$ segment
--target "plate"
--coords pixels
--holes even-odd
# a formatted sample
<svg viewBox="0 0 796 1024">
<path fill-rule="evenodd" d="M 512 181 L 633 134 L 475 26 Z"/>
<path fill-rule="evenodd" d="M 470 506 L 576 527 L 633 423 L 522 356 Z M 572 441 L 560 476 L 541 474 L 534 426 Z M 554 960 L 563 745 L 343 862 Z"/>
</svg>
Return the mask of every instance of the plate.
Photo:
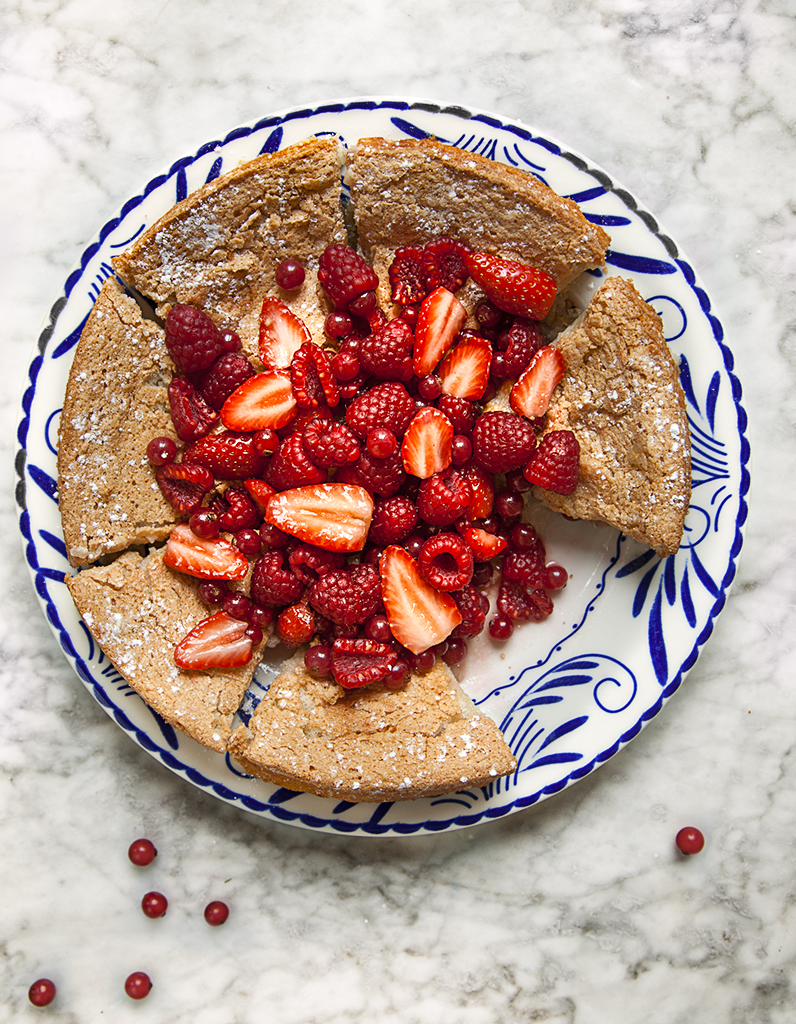
<svg viewBox="0 0 796 1024">
<path fill-rule="evenodd" d="M 476 825 L 531 806 L 584 778 L 630 742 L 681 685 L 712 631 L 735 574 L 745 524 L 749 452 L 739 383 L 733 372 L 733 359 L 704 287 L 675 242 L 662 231 L 653 215 L 601 168 L 530 126 L 482 111 L 402 98 L 370 97 L 282 111 L 233 130 L 223 139 L 210 141 L 151 180 L 101 228 L 66 281 L 39 339 L 19 420 L 17 457 L 19 524 L 36 592 L 63 651 L 90 692 L 119 726 L 166 767 L 221 800 L 268 818 L 314 830 L 367 835 L 421 834 Z M 349 146 L 361 137 L 420 138 L 428 135 L 535 174 L 556 191 L 577 201 L 588 219 L 612 235 L 607 271 L 632 278 L 643 296 L 661 315 L 667 340 L 680 363 L 693 439 L 693 494 L 680 551 L 665 560 L 605 525 L 572 522 L 538 507 L 531 517 L 545 540 L 549 557 L 568 568 L 571 582 L 556 596 L 555 613 L 542 623 L 524 625 L 501 647 L 482 637 L 471 645 L 461 682 L 477 704 L 500 724 L 519 762 L 516 774 L 485 787 L 422 800 L 375 804 L 352 804 L 288 791 L 245 775 L 228 757 L 206 750 L 169 726 L 140 700 L 97 647 L 78 615 L 62 579 L 68 567 L 58 511 L 56 457 L 58 421 L 74 347 L 114 256 L 186 194 L 241 162 L 312 136 L 338 133 Z M 267 687 L 276 665 L 260 667 L 240 713 L 245 720 Z M 584 275 L 578 285 L 585 300 L 604 275 L 600 271 Z"/>
</svg>

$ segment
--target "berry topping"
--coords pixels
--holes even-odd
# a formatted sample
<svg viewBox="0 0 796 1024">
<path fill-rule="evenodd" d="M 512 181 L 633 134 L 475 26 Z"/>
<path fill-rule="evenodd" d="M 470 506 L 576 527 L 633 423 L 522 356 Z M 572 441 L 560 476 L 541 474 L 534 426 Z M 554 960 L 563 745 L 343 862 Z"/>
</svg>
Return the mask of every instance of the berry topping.
<svg viewBox="0 0 796 1024">
<path fill-rule="evenodd" d="M 361 550 L 365 544 L 373 511 L 373 499 L 365 488 L 351 484 L 334 482 L 305 486 L 283 491 L 270 499 L 266 513 L 266 521 L 307 543 L 314 544 L 327 550 L 349 552 Z"/>
<path fill-rule="evenodd" d="M 523 551 L 511 551 L 505 555 L 502 566 L 502 576 L 505 581 L 520 582 L 529 590 L 543 589 L 545 585 L 545 549 L 539 540 L 532 547 Z"/>
<path fill-rule="evenodd" d="M 500 586 L 497 601 L 497 610 L 500 615 L 511 620 L 524 620 L 541 621 L 552 613 L 553 607 L 552 599 L 542 590 L 529 590 L 522 584 L 503 580 Z"/>
<path fill-rule="evenodd" d="M 257 449 L 253 442 L 253 434 L 241 434 L 234 432 L 223 432 L 201 438 L 191 443 L 184 453 L 183 464 L 198 463 L 207 467 L 217 479 L 240 480 L 261 475 L 267 460 Z"/>
<path fill-rule="evenodd" d="M 219 926 L 224 924 L 227 920 L 229 916 L 229 910 L 227 905 L 221 901 L 213 901 L 206 906 L 204 913 L 204 918 L 207 923 L 212 926 Z"/>
<path fill-rule="evenodd" d="M 392 646 L 367 638 L 351 639 L 343 638 L 335 640 L 332 647 L 331 666 L 333 676 L 338 685 L 348 689 L 361 687 L 384 679 L 397 659 L 397 654 Z"/>
<path fill-rule="evenodd" d="M 510 403 L 513 411 L 530 419 L 543 416 L 547 411 L 553 391 L 565 374 L 565 366 L 563 357 L 560 351 L 552 346 L 544 346 L 536 352 L 527 368 L 512 388 L 510 394 Z"/>
<path fill-rule="evenodd" d="M 244 480 L 244 485 L 260 515 L 263 515 L 271 496 L 275 493 L 274 488 L 269 485 L 266 481 L 255 478 Z"/>
<path fill-rule="evenodd" d="M 386 498 L 395 494 L 403 485 L 406 479 L 400 452 L 396 450 L 393 455 L 383 458 L 374 457 L 366 448 L 356 462 L 337 470 L 336 480 L 363 487 L 372 493 Z"/>
<path fill-rule="evenodd" d="M 469 509 L 472 499 L 472 489 L 467 479 L 458 470 L 451 470 L 433 475 L 422 483 L 418 491 L 417 506 L 420 517 L 431 525 L 446 526 L 452 524 Z"/>
<path fill-rule="evenodd" d="M 248 570 L 248 560 L 229 542 L 221 538 L 200 538 L 185 524 L 179 524 L 173 528 L 164 550 L 163 563 L 176 571 L 202 579 L 241 580 L 246 577 Z"/>
<path fill-rule="evenodd" d="M 364 441 L 372 429 L 383 426 L 399 438 L 403 436 L 416 411 L 415 403 L 402 384 L 397 382 L 377 384 L 352 401 L 346 412 L 346 422 L 353 432 Z"/>
<path fill-rule="evenodd" d="M 325 644 L 316 644 L 308 649 L 304 657 L 304 665 L 308 672 L 316 678 L 328 678 L 331 674 L 331 647 Z"/>
<path fill-rule="evenodd" d="M 376 427 L 368 433 L 367 442 L 367 447 L 370 454 L 376 458 L 386 458 L 394 454 L 397 449 L 397 439 L 393 433 L 384 427 Z"/>
<path fill-rule="evenodd" d="M 469 277 L 465 256 L 471 251 L 468 246 L 449 238 L 441 238 L 428 243 L 424 247 L 421 265 L 422 277 L 427 293 L 442 286 L 452 292 L 459 290 Z"/>
<path fill-rule="evenodd" d="M 140 1000 L 147 997 L 152 987 L 152 981 L 147 974 L 143 972 L 134 972 L 127 977 L 124 986 L 126 994 L 132 999 L 136 1000 Z"/>
<path fill-rule="evenodd" d="M 413 359 L 413 368 L 416 375 L 422 377 L 432 372 L 451 346 L 466 321 L 467 313 L 465 308 L 452 292 L 445 288 L 439 287 L 430 293 L 424 300 L 420 308 L 415 333 L 415 341 Z"/>
<path fill-rule="evenodd" d="M 441 383 L 441 391 L 460 399 L 475 400 L 482 398 L 488 382 L 492 357 L 492 348 L 488 340 L 473 333 L 457 344 L 442 361 L 438 371 Z"/>
<path fill-rule="evenodd" d="M 141 905 L 143 913 L 148 917 L 154 919 L 162 917 L 166 914 L 168 906 L 168 902 L 165 896 L 157 892 L 149 892 L 142 897 Z"/>
<path fill-rule="evenodd" d="M 303 434 L 297 431 L 281 443 L 279 449 L 271 459 L 266 470 L 267 481 L 276 491 L 280 491 L 303 486 L 323 483 L 327 475 L 326 470 L 319 467 L 310 459 L 304 445 Z"/>
<path fill-rule="evenodd" d="M 278 287 L 287 291 L 292 291 L 299 288 L 304 282 L 305 278 L 305 270 L 301 263 L 293 259 L 285 259 L 278 264 L 274 273 L 275 281 Z"/>
<path fill-rule="evenodd" d="M 302 434 L 303 446 L 310 460 L 318 467 L 340 467 L 356 461 L 360 454 L 360 445 L 356 437 L 345 424 L 330 420 L 316 419 L 308 423 L 304 428 Z"/>
<path fill-rule="evenodd" d="M 471 584 L 467 584 L 451 595 L 454 599 L 462 616 L 462 621 L 454 630 L 451 636 L 459 638 L 471 638 L 476 636 L 482 631 L 489 606 L 489 599 Z"/>
<path fill-rule="evenodd" d="M 381 605 L 381 583 L 378 570 L 370 564 L 359 564 L 329 572 L 319 578 L 311 587 L 309 593 L 309 601 L 313 608 L 334 623 L 345 626 L 353 626 L 361 624 L 375 614 Z"/>
<path fill-rule="evenodd" d="M 177 304 L 170 309 L 165 322 L 165 338 L 167 349 L 176 366 L 181 372 L 190 373 L 208 368 L 223 353 L 237 347 L 240 343 L 236 335 L 229 334 L 224 335 L 205 312 L 197 308 L 183 304 Z"/>
<path fill-rule="evenodd" d="M 383 600 L 392 633 L 396 640 L 414 654 L 419 654 L 442 642 L 463 619 L 453 598 L 429 585 L 423 578 L 416 562 L 404 548 L 393 545 L 386 548 L 381 556 L 379 565 L 382 583 Z"/>
<path fill-rule="evenodd" d="M 498 336 L 497 347 L 500 351 L 500 373 L 497 367 L 497 352 L 492 365 L 492 372 L 495 377 L 510 377 L 516 379 L 527 368 L 536 352 L 547 343 L 535 325 L 525 318 L 514 318 L 510 327 Z"/>
<path fill-rule="evenodd" d="M 412 533 L 418 523 L 418 513 L 414 504 L 408 497 L 396 496 L 381 501 L 375 506 L 369 533 L 369 540 L 378 545 L 385 546 L 399 543 Z"/>
<path fill-rule="evenodd" d="M 424 579 L 436 589 L 444 591 L 456 591 L 468 584 L 473 576 L 474 561 L 473 552 L 465 540 L 457 534 L 448 532 L 434 535 L 425 542 L 419 553 L 418 562 L 420 572 Z"/>
<path fill-rule="evenodd" d="M 500 472 L 504 473 L 522 466 L 527 462 L 536 445 L 536 437 L 533 427 L 527 419 L 507 412 L 496 411 L 483 414 L 477 420 L 472 434 L 474 457 L 475 461 L 485 469 L 493 473 Z"/>
<path fill-rule="evenodd" d="M 218 522 L 221 529 L 232 532 L 236 532 L 246 528 L 258 526 L 261 517 L 247 490 L 236 486 L 229 486 L 224 493 L 223 499 L 227 507 L 218 514 Z"/>
<path fill-rule="evenodd" d="M 494 304 L 507 313 L 540 321 L 548 314 L 556 294 L 556 282 L 550 275 L 526 264 L 483 253 L 469 253 L 465 258 L 467 267 L 474 281 L 482 287 L 487 296 Z"/>
<path fill-rule="evenodd" d="M 253 600 L 260 606 L 277 607 L 290 604 L 298 599 L 304 591 L 304 582 L 284 565 L 284 554 L 280 549 L 274 548 L 265 552 L 254 564 L 250 587 L 250 593 Z"/>
<path fill-rule="evenodd" d="M 437 400 L 437 407 L 446 415 L 453 425 L 455 434 L 470 436 L 475 423 L 475 408 L 471 402 L 465 399 L 442 393 Z"/>
<path fill-rule="evenodd" d="M 300 318 L 295 315 L 279 298 L 269 296 L 264 299 L 260 315 L 259 336 L 259 354 L 264 366 L 272 371 L 288 368 L 296 351 L 304 344 L 312 340 L 309 330 Z"/>
<path fill-rule="evenodd" d="M 147 446 L 147 458 L 152 465 L 159 466 L 167 465 L 175 460 L 177 453 L 177 446 L 175 442 L 171 437 L 159 436 L 150 440 Z"/>
<path fill-rule="evenodd" d="M 398 247 L 388 271 L 392 301 L 403 306 L 408 306 L 421 303 L 425 297 L 427 291 L 423 278 L 423 248 L 418 246 Z"/>
<path fill-rule="evenodd" d="M 493 558 L 502 553 L 507 548 L 507 539 L 497 536 L 479 527 L 467 526 L 460 530 L 462 536 L 473 551 L 475 559 L 479 562 L 488 562 Z"/>
<path fill-rule="evenodd" d="M 414 416 L 407 430 L 402 443 L 401 454 L 404 467 L 407 472 L 424 480 L 447 469 L 451 465 L 454 430 L 451 422 L 444 414 L 434 407 L 424 407 Z"/>
<path fill-rule="evenodd" d="M 470 485 L 472 493 L 472 498 L 469 509 L 469 515 L 475 519 L 485 519 L 492 513 L 495 495 L 492 475 L 476 463 L 472 462 L 461 471 Z"/>
<path fill-rule="evenodd" d="M 168 385 L 167 393 L 169 401 L 171 418 L 178 437 L 183 441 L 190 442 L 206 435 L 218 421 L 220 415 L 206 401 L 187 377 L 175 376 Z"/>
<path fill-rule="evenodd" d="M 690 826 L 682 828 L 677 834 L 675 841 L 679 851 L 685 855 L 693 855 L 699 853 L 704 847 L 705 840 L 703 835 L 699 829 Z"/>
<path fill-rule="evenodd" d="M 337 405 L 339 398 L 338 383 L 332 369 L 328 353 L 312 342 L 307 342 L 296 351 L 290 365 L 290 377 L 296 404 L 302 408 L 312 408 L 324 405 L 331 407 Z"/>
<path fill-rule="evenodd" d="M 224 354 L 217 359 L 208 370 L 201 374 L 199 385 L 202 396 L 213 409 L 220 411 L 228 397 L 234 392 L 237 387 L 255 375 L 255 370 L 248 358 L 241 352 L 230 352 Z"/>
<path fill-rule="evenodd" d="M 317 626 L 314 614 L 307 604 L 302 601 L 286 608 L 279 615 L 276 621 L 276 630 L 280 640 L 288 646 L 294 648 L 309 642 L 316 631 Z"/>
<path fill-rule="evenodd" d="M 411 328 L 405 320 L 398 318 L 388 322 L 360 341 L 358 349 L 359 362 L 364 371 L 380 379 L 399 381 L 409 381 L 413 373 L 412 364 L 413 348 L 415 339 Z"/>
<path fill-rule="evenodd" d="M 568 581 L 568 574 L 566 569 L 562 566 L 556 563 L 550 563 L 545 567 L 543 588 L 549 591 L 556 591 L 564 588 Z"/>
<path fill-rule="evenodd" d="M 346 310 L 350 303 L 359 296 L 378 287 L 378 277 L 368 263 L 357 253 L 347 245 L 340 243 L 329 245 L 320 256 L 318 278 L 334 308 L 338 310 Z"/>
<path fill-rule="evenodd" d="M 204 465 L 189 463 L 173 463 L 159 467 L 155 475 L 162 493 L 178 514 L 188 515 L 200 506 L 205 494 L 213 487 L 214 481 L 212 472 Z"/>
<path fill-rule="evenodd" d="M 333 339 L 338 339 L 343 338 L 350 334 L 353 328 L 353 322 L 349 314 L 337 311 L 328 314 L 325 321 L 324 329 L 328 336 Z M 336 371 L 337 379 L 342 379 Z"/>
<path fill-rule="evenodd" d="M 325 550 L 314 545 L 299 543 L 293 543 L 288 555 L 288 563 L 292 572 L 306 583 L 312 583 L 322 576 L 334 570 L 341 569 L 345 564 L 345 553 Z"/>
<path fill-rule="evenodd" d="M 52 981 L 48 979 L 39 979 L 30 986 L 28 993 L 29 1000 L 34 1006 L 41 1007 L 49 1005 L 55 997 L 56 993 L 56 987 Z"/>
<path fill-rule="evenodd" d="M 248 623 L 231 617 L 222 610 L 201 621 L 188 633 L 175 649 L 174 659 L 178 667 L 185 669 L 200 669 L 237 667 L 248 663 L 252 653 L 252 641 L 246 634 Z"/>
<path fill-rule="evenodd" d="M 258 431 L 266 428 L 277 430 L 289 423 L 295 416 L 297 403 L 290 376 L 287 372 L 267 370 L 248 379 L 236 388 L 226 400 L 221 410 L 221 420 L 227 428 L 236 431 Z"/>
<path fill-rule="evenodd" d="M 150 840 L 142 838 L 134 841 L 130 846 L 128 850 L 128 856 L 130 861 L 137 866 L 147 866 L 152 863 L 157 855 L 157 850 Z"/>
<path fill-rule="evenodd" d="M 562 494 L 572 494 L 578 485 L 580 446 L 574 434 L 567 430 L 549 432 L 542 437 L 538 448 L 533 454 L 524 471 L 526 478 L 533 483 L 548 490 Z"/>
</svg>

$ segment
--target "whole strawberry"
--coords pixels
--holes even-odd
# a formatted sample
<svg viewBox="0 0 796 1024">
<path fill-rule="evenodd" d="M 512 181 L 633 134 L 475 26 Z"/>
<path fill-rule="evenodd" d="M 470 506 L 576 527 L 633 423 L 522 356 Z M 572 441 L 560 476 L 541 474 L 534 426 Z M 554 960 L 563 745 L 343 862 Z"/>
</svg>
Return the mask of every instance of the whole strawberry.
<svg viewBox="0 0 796 1024">
<path fill-rule="evenodd" d="M 489 299 L 504 312 L 534 320 L 542 320 L 549 311 L 556 294 L 556 282 L 550 275 L 529 265 L 484 253 L 469 253 L 464 256 L 467 267 L 474 281 L 481 286 Z"/>
</svg>

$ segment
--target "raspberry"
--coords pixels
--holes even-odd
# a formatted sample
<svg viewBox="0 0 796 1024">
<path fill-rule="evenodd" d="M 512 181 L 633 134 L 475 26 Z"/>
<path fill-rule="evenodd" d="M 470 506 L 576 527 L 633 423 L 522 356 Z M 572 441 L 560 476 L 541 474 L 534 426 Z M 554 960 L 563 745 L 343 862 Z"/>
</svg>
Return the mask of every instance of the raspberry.
<svg viewBox="0 0 796 1024">
<path fill-rule="evenodd" d="M 402 541 L 414 531 L 418 521 L 418 514 L 415 505 L 409 498 L 401 496 L 389 498 L 375 505 L 369 532 L 369 540 L 378 545 L 385 546 Z"/>
<path fill-rule="evenodd" d="M 399 381 L 409 381 L 413 375 L 412 363 L 414 336 L 411 328 L 405 320 L 399 318 L 390 321 L 374 331 L 359 343 L 358 354 L 361 367 L 368 373 L 380 379 Z"/>
<path fill-rule="evenodd" d="M 439 533 L 426 540 L 420 551 L 418 562 L 421 575 L 435 589 L 443 591 L 454 591 L 460 589 L 469 583 L 473 575 L 474 561 L 473 551 L 462 537 L 454 533 Z"/>
<path fill-rule="evenodd" d="M 436 403 L 438 408 L 446 415 L 453 425 L 455 434 L 468 436 L 472 433 L 475 422 L 475 407 L 469 400 L 441 393 Z"/>
<path fill-rule="evenodd" d="M 254 434 L 227 431 L 200 438 L 189 445 L 183 456 L 184 463 L 200 463 L 208 467 L 217 479 L 233 480 L 251 478 L 260 476 L 266 463 L 265 457 L 258 451 L 253 442 Z"/>
<path fill-rule="evenodd" d="M 168 396 L 172 421 L 178 437 L 183 441 L 190 442 L 206 435 L 219 419 L 217 411 L 211 407 L 187 377 L 175 376 L 168 385 Z"/>
<path fill-rule="evenodd" d="M 288 561 L 291 571 L 305 583 L 312 583 L 329 572 L 342 568 L 345 564 L 345 557 L 342 553 L 325 550 L 310 544 L 300 543 L 291 547 L 288 557 Z"/>
<path fill-rule="evenodd" d="M 250 592 L 252 600 L 257 604 L 272 607 L 288 605 L 297 600 L 304 590 L 304 582 L 283 566 L 284 553 L 278 549 L 272 549 L 267 551 L 255 562 L 251 577 Z"/>
<path fill-rule="evenodd" d="M 228 487 L 224 494 L 224 499 L 229 507 L 219 515 L 218 520 L 219 525 L 222 529 L 233 532 L 246 528 L 252 528 L 259 525 L 261 518 L 248 492 L 240 488 L 234 487 Z"/>
<path fill-rule="evenodd" d="M 545 563 L 546 559 L 545 550 L 541 541 L 537 541 L 531 548 L 523 551 L 512 551 L 505 555 L 502 565 L 502 575 L 504 580 L 514 582 L 520 582 L 527 588 L 532 590 L 545 588 Z"/>
<path fill-rule="evenodd" d="M 328 354 L 313 342 L 305 342 L 293 355 L 290 366 L 291 385 L 298 407 L 307 409 L 325 405 L 334 406 L 339 402 L 339 391 Z"/>
<path fill-rule="evenodd" d="M 533 322 L 525 318 L 516 317 L 510 327 L 498 336 L 497 348 L 503 350 L 500 364 L 501 374 L 497 374 L 493 355 L 492 372 L 494 376 L 517 378 L 529 365 L 533 356 L 538 350 L 546 345 L 546 341 Z"/>
<path fill-rule="evenodd" d="M 318 273 L 318 278 L 333 306 L 338 310 L 346 310 L 350 302 L 366 292 L 376 289 L 378 285 L 378 277 L 368 263 L 350 247 L 341 243 L 329 245 L 320 257 Z"/>
<path fill-rule="evenodd" d="M 295 432 L 282 442 L 278 450 L 271 458 L 265 471 L 265 477 L 268 483 L 278 491 L 326 481 L 326 470 L 318 467 L 309 458 L 304 446 L 301 432 Z"/>
<path fill-rule="evenodd" d="M 475 462 L 492 473 L 510 471 L 524 465 L 530 457 L 536 445 L 535 433 L 531 424 L 527 419 L 507 412 L 490 412 L 480 416 L 476 422 L 472 437 Z"/>
<path fill-rule="evenodd" d="M 455 469 L 443 473 L 439 473 L 422 482 L 418 491 L 417 506 L 421 518 L 432 525 L 446 526 L 451 524 L 468 510 L 472 497 L 472 489 L 466 478 Z"/>
<path fill-rule="evenodd" d="M 204 311 L 185 304 L 177 304 L 171 308 L 166 318 L 165 327 L 166 333 L 165 340 L 169 354 L 180 371 L 188 373 L 206 369 L 211 366 L 220 355 L 239 347 L 240 339 L 233 332 L 222 333 Z"/>
<path fill-rule="evenodd" d="M 242 352 L 227 352 L 219 357 L 210 368 L 203 372 L 199 379 L 199 389 L 203 397 L 213 409 L 220 411 L 225 401 L 239 385 L 254 375 L 256 371 L 247 357 Z"/>
<path fill-rule="evenodd" d="M 578 484 L 580 446 L 574 434 L 567 430 L 549 432 L 542 437 L 538 448 L 533 454 L 523 473 L 529 481 L 555 493 L 573 494 Z"/>
<path fill-rule="evenodd" d="M 337 625 L 348 627 L 356 626 L 364 622 L 377 612 L 381 605 L 382 598 L 380 574 L 374 566 L 367 564 L 360 564 L 345 568 L 330 571 L 318 579 L 311 587 L 309 593 L 309 601 L 313 608 Z"/>
<path fill-rule="evenodd" d="M 376 458 L 365 448 L 356 462 L 337 470 L 335 479 L 340 482 L 361 485 L 371 492 L 385 498 L 391 497 L 399 490 L 407 478 L 399 449 L 387 458 Z"/>
<path fill-rule="evenodd" d="M 464 257 L 471 250 L 464 244 L 448 238 L 442 238 L 425 244 L 422 259 L 422 278 L 428 293 L 438 287 L 443 287 L 454 293 L 470 277 Z"/>
<path fill-rule="evenodd" d="M 389 382 L 374 386 L 352 401 L 346 412 L 346 422 L 353 432 L 364 441 L 374 427 L 385 427 L 399 438 L 403 436 L 416 411 L 415 403 L 402 384 L 397 382 Z"/>
<path fill-rule="evenodd" d="M 472 585 L 468 584 L 451 595 L 455 601 L 462 616 L 462 621 L 452 632 L 451 636 L 468 639 L 476 636 L 482 631 L 489 607 L 489 599 Z"/>
<path fill-rule="evenodd" d="M 344 688 L 356 688 L 387 679 L 399 656 L 392 646 L 370 639 L 336 639 L 332 647 L 331 666 L 335 681 Z"/>
<path fill-rule="evenodd" d="M 388 270 L 392 301 L 403 306 L 408 306 L 421 303 L 425 297 L 426 291 L 422 273 L 423 255 L 423 247 L 415 246 L 397 248 L 393 261 Z"/>
<path fill-rule="evenodd" d="M 180 515 L 187 515 L 200 507 L 205 494 L 214 486 L 213 474 L 204 465 L 171 463 L 157 468 L 156 477 L 159 486 L 165 498 Z"/>
<path fill-rule="evenodd" d="M 526 620 L 541 621 L 552 613 L 553 607 L 553 602 L 543 590 L 528 590 L 520 583 L 504 581 L 500 585 L 497 602 L 497 608 L 500 615 L 511 620 Z"/>
<path fill-rule="evenodd" d="M 309 458 L 319 467 L 343 466 L 356 461 L 360 453 L 360 446 L 355 436 L 345 424 L 323 419 L 318 419 L 308 422 L 302 433 L 303 446 Z"/>
</svg>

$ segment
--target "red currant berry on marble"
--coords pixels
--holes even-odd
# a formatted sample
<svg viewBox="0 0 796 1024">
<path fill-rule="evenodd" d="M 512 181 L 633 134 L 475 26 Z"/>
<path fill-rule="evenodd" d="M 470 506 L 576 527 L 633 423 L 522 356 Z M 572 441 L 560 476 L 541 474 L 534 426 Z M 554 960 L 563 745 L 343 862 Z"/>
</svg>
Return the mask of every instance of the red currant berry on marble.
<svg viewBox="0 0 796 1024">
<path fill-rule="evenodd" d="M 492 638 L 499 641 L 504 641 L 509 639 L 513 632 L 514 626 L 510 619 L 501 616 L 497 616 L 489 621 L 489 633 Z"/>
<path fill-rule="evenodd" d="M 348 382 L 354 380 L 360 372 L 360 363 L 358 357 L 353 352 L 341 351 L 334 355 L 331 360 L 331 365 L 332 371 L 336 379 L 341 382 Z"/>
<path fill-rule="evenodd" d="M 131 999 L 140 1000 L 147 997 L 152 987 L 152 983 L 148 975 L 143 972 L 134 972 L 127 977 L 124 987 L 126 993 Z"/>
<path fill-rule="evenodd" d="M 149 892 L 142 897 L 141 906 L 144 914 L 148 917 L 154 919 L 165 916 L 168 906 L 168 902 L 165 896 L 157 892 Z"/>
<path fill-rule="evenodd" d="M 367 437 L 367 447 L 371 454 L 376 458 L 387 458 L 395 453 L 397 446 L 397 439 L 394 433 L 383 427 L 376 427 L 370 431 Z"/>
<path fill-rule="evenodd" d="M 56 988 L 53 982 L 48 979 L 39 979 L 30 986 L 28 994 L 29 1000 L 34 1006 L 41 1007 L 49 1005 L 55 997 L 56 993 Z"/>
<path fill-rule="evenodd" d="M 504 519 L 513 519 L 520 515 L 524 506 L 524 501 L 520 495 L 507 491 L 502 491 L 495 497 L 495 510 L 500 517 Z"/>
<path fill-rule="evenodd" d="M 694 827 L 690 826 L 681 829 L 677 834 L 675 841 L 678 849 L 685 855 L 693 855 L 699 853 L 704 847 L 705 842 L 704 837 L 700 830 Z"/>
<path fill-rule="evenodd" d="M 464 435 L 454 435 L 452 442 L 451 453 L 453 465 L 460 466 L 467 464 L 470 461 L 472 453 L 472 444 L 469 438 Z"/>
<path fill-rule="evenodd" d="M 221 901 L 213 901 L 206 906 L 204 912 L 204 916 L 207 923 L 213 926 L 219 926 L 224 924 L 228 918 L 229 914 L 229 910 L 227 905 Z"/>
<path fill-rule="evenodd" d="M 280 445 L 280 440 L 275 431 L 269 428 L 263 428 L 255 433 L 252 441 L 253 445 L 258 452 L 263 455 L 271 455 L 275 453 Z"/>
<path fill-rule="evenodd" d="M 275 271 L 275 279 L 277 286 L 284 290 L 289 291 L 297 289 L 302 285 L 305 279 L 305 272 L 304 268 L 298 261 L 291 259 L 284 259 L 277 267 Z"/>
<path fill-rule="evenodd" d="M 193 512 L 189 519 L 189 525 L 193 533 L 198 537 L 206 539 L 211 539 L 217 537 L 220 531 L 220 527 L 217 516 L 211 509 L 203 508 Z"/>
<path fill-rule="evenodd" d="M 318 644 L 309 648 L 304 657 L 304 661 L 305 667 L 310 674 L 317 678 L 326 678 L 331 675 L 331 658 L 332 652 L 329 646 L 322 644 Z"/>
<path fill-rule="evenodd" d="M 137 866 L 149 866 L 157 855 L 157 851 L 152 842 L 147 839 L 136 839 L 130 846 L 128 850 L 128 856 L 131 862 Z"/>
<path fill-rule="evenodd" d="M 403 688 L 406 684 L 410 671 L 410 667 L 407 661 L 403 658 L 399 657 L 392 665 L 386 677 L 382 680 L 382 684 L 386 689 L 395 690 Z"/>
<path fill-rule="evenodd" d="M 222 609 L 229 617 L 242 621 L 248 621 L 251 609 L 251 603 L 248 597 L 244 594 L 240 592 L 232 592 L 227 594 L 223 601 Z"/>
<path fill-rule="evenodd" d="M 199 584 L 198 591 L 199 598 L 210 607 L 219 606 L 223 603 L 227 593 L 226 585 L 221 581 L 203 581 Z"/>
<path fill-rule="evenodd" d="M 150 440 L 147 446 L 147 458 L 152 465 L 160 466 L 172 463 L 175 459 L 177 454 L 177 446 L 175 442 L 171 437 L 159 436 Z"/>
<path fill-rule="evenodd" d="M 259 532 L 252 528 L 242 528 L 235 533 L 234 540 L 235 545 L 240 552 L 248 557 L 254 557 L 260 553 L 261 547 L 261 540 Z"/>
<path fill-rule="evenodd" d="M 559 590 L 566 586 L 568 579 L 568 574 L 566 569 L 562 566 L 556 563 L 550 563 L 545 567 L 544 576 L 544 588 L 553 591 Z"/>
<path fill-rule="evenodd" d="M 442 393 L 441 381 L 438 375 L 432 373 L 427 375 L 419 380 L 417 386 L 417 392 L 420 397 L 426 401 L 430 402 L 436 400 Z"/>
<path fill-rule="evenodd" d="M 349 312 L 356 316 L 367 318 L 372 315 L 375 310 L 377 305 L 375 292 L 371 290 L 363 293 L 359 295 L 348 304 L 348 308 Z"/>
</svg>

